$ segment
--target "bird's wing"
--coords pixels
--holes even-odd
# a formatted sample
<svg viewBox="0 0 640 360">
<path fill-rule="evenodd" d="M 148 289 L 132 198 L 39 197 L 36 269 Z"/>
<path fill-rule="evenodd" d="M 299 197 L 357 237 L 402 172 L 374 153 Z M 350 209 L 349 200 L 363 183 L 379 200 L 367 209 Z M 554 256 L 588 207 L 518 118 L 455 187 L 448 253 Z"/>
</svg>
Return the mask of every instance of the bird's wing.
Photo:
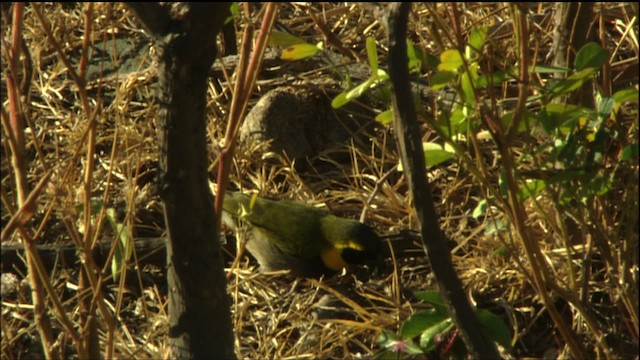
<svg viewBox="0 0 640 360">
<path fill-rule="evenodd" d="M 328 211 L 304 204 L 285 200 L 271 200 L 238 193 L 228 192 L 224 201 L 224 210 L 248 223 L 257 231 L 275 243 L 282 251 L 294 256 L 309 258 L 318 254 L 320 250 L 328 246 L 322 235 L 320 224 L 322 218 L 329 215 Z"/>
</svg>

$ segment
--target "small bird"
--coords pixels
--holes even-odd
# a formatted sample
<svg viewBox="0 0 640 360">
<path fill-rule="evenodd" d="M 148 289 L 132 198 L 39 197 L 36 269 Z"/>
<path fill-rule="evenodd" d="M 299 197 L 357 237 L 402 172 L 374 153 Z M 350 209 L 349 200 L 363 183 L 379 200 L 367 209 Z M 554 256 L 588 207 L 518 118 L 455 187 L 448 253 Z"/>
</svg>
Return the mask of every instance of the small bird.
<svg viewBox="0 0 640 360">
<path fill-rule="evenodd" d="M 246 243 L 246 248 L 257 260 L 263 270 L 269 271 L 289 269 L 294 276 L 307 277 L 316 277 L 333 274 L 351 264 L 374 264 L 380 261 L 381 240 L 369 226 L 354 220 L 334 216 L 329 211 L 298 202 L 283 200 L 274 200 L 227 191 L 223 203 L 223 221 L 233 229 L 238 220 L 248 225 L 253 235 Z"/>
</svg>

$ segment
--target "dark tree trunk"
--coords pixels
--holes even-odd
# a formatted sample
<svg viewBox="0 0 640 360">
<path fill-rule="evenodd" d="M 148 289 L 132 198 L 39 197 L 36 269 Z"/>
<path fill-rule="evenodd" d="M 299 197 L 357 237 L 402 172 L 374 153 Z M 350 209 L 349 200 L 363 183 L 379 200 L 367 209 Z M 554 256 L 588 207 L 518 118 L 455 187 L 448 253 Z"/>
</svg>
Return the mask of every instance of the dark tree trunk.
<svg viewBox="0 0 640 360">
<path fill-rule="evenodd" d="M 161 170 L 161 196 L 164 202 L 166 223 L 168 232 L 167 253 L 169 296 L 169 313 L 171 348 L 170 358 L 234 358 L 234 341 L 230 313 L 230 300 L 226 290 L 223 260 L 214 216 L 213 199 L 208 185 L 205 107 L 208 74 L 216 55 L 216 37 L 229 13 L 229 3 L 199 3 L 164 5 L 156 3 L 129 3 L 154 38 L 158 55 L 158 74 L 161 86 L 159 101 L 161 107 L 157 121 Z"/>
</svg>

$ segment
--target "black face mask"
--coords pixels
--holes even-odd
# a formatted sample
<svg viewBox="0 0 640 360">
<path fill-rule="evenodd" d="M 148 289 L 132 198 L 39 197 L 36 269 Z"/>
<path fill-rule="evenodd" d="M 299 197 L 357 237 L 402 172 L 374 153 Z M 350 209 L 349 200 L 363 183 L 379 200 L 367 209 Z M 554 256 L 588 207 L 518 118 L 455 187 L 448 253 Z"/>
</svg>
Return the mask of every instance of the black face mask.
<svg viewBox="0 0 640 360">
<path fill-rule="evenodd" d="M 353 249 L 354 248 L 346 248 L 341 251 L 341 256 L 344 261 L 349 264 L 364 264 L 371 265 L 376 264 L 379 260 L 379 253 L 370 251 Z"/>
</svg>

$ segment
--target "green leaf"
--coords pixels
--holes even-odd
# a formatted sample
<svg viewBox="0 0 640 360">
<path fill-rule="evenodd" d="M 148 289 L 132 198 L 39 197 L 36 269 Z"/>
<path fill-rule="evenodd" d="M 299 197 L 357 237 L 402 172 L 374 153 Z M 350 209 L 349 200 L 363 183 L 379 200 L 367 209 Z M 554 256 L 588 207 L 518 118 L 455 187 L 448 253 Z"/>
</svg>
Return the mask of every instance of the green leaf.
<svg viewBox="0 0 640 360">
<path fill-rule="evenodd" d="M 519 189 L 517 194 L 517 198 L 519 202 L 521 202 L 531 197 L 536 197 L 546 186 L 546 182 L 543 180 L 531 180 L 526 182 L 526 184 Z"/>
<path fill-rule="evenodd" d="M 399 335 L 398 337 L 394 332 L 384 329 L 383 328 L 381 332 L 376 339 L 376 343 L 377 343 L 382 346 L 385 346 L 382 344 L 384 344 L 390 341 L 394 341 L 399 339 Z"/>
<path fill-rule="evenodd" d="M 501 319 L 489 311 L 482 309 L 478 309 L 475 311 L 484 331 L 489 339 L 499 344 L 507 350 L 511 350 L 511 334 L 509 329 Z"/>
<path fill-rule="evenodd" d="M 437 90 L 441 89 L 447 85 L 454 78 L 456 74 L 454 72 L 446 71 L 439 71 L 441 72 L 437 72 L 430 77 L 430 85 L 433 90 Z"/>
<path fill-rule="evenodd" d="M 387 76 L 375 76 L 371 77 L 361 84 L 348 91 L 344 91 L 337 95 L 331 102 L 331 106 L 335 109 L 337 109 L 348 103 L 350 101 L 359 97 L 366 91 L 372 87 L 377 83 L 385 80 L 389 78 L 389 76 L 385 74 Z"/>
<path fill-rule="evenodd" d="M 612 97 L 615 101 L 615 105 L 613 109 L 614 112 L 617 113 L 621 106 L 626 102 L 638 102 L 639 96 L 638 89 L 634 88 L 628 88 L 617 91 Z"/>
<path fill-rule="evenodd" d="M 519 123 L 517 132 L 523 132 L 527 130 L 529 126 L 532 126 L 538 119 L 534 115 L 527 111 L 522 114 L 523 117 Z M 500 120 L 502 125 L 504 129 L 510 130 L 513 122 L 513 118 L 514 112 L 512 111 L 507 111 L 501 116 Z"/>
<path fill-rule="evenodd" d="M 491 253 L 491 257 L 506 256 L 507 256 L 509 252 L 507 247 L 503 245 L 501 245 L 495 250 Z"/>
<path fill-rule="evenodd" d="M 442 53 L 440 57 L 441 62 L 438 66 L 438 71 L 447 71 L 456 72 L 461 67 L 463 63 L 463 59 L 461 53 L 456 49 L 450 49 L 452 50 L 447 50 Z"/>
<path fill-rule="evenodd" d="M 411 72 L 419 72 L 421 68 L 422 64 L 422 61 L 421 56 L 419 56 L 413 43 L 407 38 L 406 43 L 407 41 L 407 54 L 409 61 L 409 65 L 408 65 L 410 73 Z"/>
<path fill-rule="evenodd" d="M 103 205 L 102 201 L 97 199 L 91 199 L 90 202 L 91 214 L 94 215 L 98 214 L 102 209 L 102 205 Z M 78 212 L 81 213 L 84 211 L 84 202 L 77 204 L 75 207 Z"/>
<path fill-rule="evenodd" d="M 423 349 L 422 349 L 412 341 L 406 340 L 405 339 L 404 348 L 402 349 L 403 353 L 405 353 L 411 355 L 423 355 L 424 353 Z"/>
<path fill-rule="evenodd" d="M 116 248 L 114 250 L 114 256 L 111 263 L 111 269 L 114 280 L 119 279 L 120 271 L 122 269 L 124 262 L 128 261 L 132 255 L 133 251 L 132 245 L 128 239 L 126 228 L 123 224 L 117 221 L 116 212 L 114 208 L 106 208 L 106 216 L 112 228 L 115 237 L 117 237 L 118 241 L 114 242 Z"/>
<path fill-rule="evenodd" d="M 372 74 L 376 74 L 378 69 L 379 62 L 378 61 L 378 57 L 376 45 L 376 40 L 372 37 L 367 37 L 366 42 L 366 48 L 368 59 Z"/>
<path fill-rule="evenodd" d="M 546 130 L 547 128 L 554 130 L 559 128 L 562 134 L 569 134 L 574 128 L 577 121 L 581 118 L 589 115 L 587 109 L 579 106 L 551 103 L 544 107 L 540 114 L 539 118 Z"/>
<path fill-rule="evenodd" d="M 268 43 L 273 46 L 281 46 L 285 47 L 300 44 L 304 44 L 311 45 L 302 39 L 295 36 L 289 33 L 276 30 L 272 30 L 269 39 Z"/>
<path fill-rule="evenodd" d="M 596 69 L 592 68 L 587 68 L 573 74 L 565 79 L 562 80 L 555 84 L 551 89 L 552 94 L 556 96 L 563 95 L 576 90 L 580 88 L 586 81 L 594 77 L 597 71 Z"/>
<path fill-rule="evenodd" d="M 438 65 L 440 64 L 440 60 L 438 57 L 431 54 L 427 54 L 426 57 L 426 63 L 429 68 L 434 70 L 437 69 Z"/>
<path fill-rule="evenodd" d="M 405 339 L 411 339 L 423 333 L 427 329 L 449 318 L 448 314 L 442 314 L 432 309 L 428 310 L 422 310 L 410 316 L 402 325 L 400 331 L 400 336 Z"/>
<path fill-rule="evenodd" d="M 606 51 L 595 42 L 590 42 L 585 45 L 580 49 L 576 55 L 574 62 L 574 68 L 578 71 L 589 68 L 596 69 L 600 68 L 608 59 L 608 55 Z"/>
<path fill-rule="evenodd" d="M 478 202 L 472 213 L 472 217 L 477 220 L 479 218 L 485 214 L 488 206 L 486 199 L 483 199 Z"/>
<path fill-rule="evenodd" d="M 376 78 L 372 77 L 355 87 L 351 90 L 347 92 L 347 100 L 351 100 L 359 97 L 367 90 L 373 86 L 376 81 Z"/>
<path fill-rule="evenodd" d="M 448 317 L 448 311 L 441 296 L 439 292 L 434 290 L 427 290 L 425 291 L 417 291 L 415 294 L 416 298 L 426 302 L 433 306 L 435 311 L 436 311 L 440 314 L 447 315 Z"/>
<path fill-rule="evenodd" d="M 434 349 L 438 343 L 442 335 L 452 329 L 454 325 L 450 317 L 443 320 L 426 329 L 421 335 L 420 340 L 420 346 L 428 352 Z"/>
<path fill-rule="evenodd" d="M 612 98 L 617 102 L 615 103 L 621 104 L 628 101 L 635 101 L 637 102 L 639 98 L 639 93 L 638 89 L 634 88 L 628 88 L 620 90 L 613 94 Z"/>
<path fill-rule="evenodd" d="M 576 118 L 582 116 L 584 108 L 576 105 L 568 104 L 554 103 L 550 103 L 545 106 L 546 111 L 556 116 L 563 118 L 557 120 L 563 120 L 567 121 L 571 118 Z"/>
<path fill-rule="evenodd" d="M 529 72 L 537 73 L 542 74 L 547 74 L 552 73 L 550 74 L 559 73 L 566 73 L 570 71 L 570 69 L 563 67 L 554 66 L 541 64 L 539 64 L 532 67 L 530 66 L 529 68 Z"/>
<path fill-rule="evenodd" d="M 473 63 L 468 65 L 468 71 L 463 73 L 461 77 L 461 85 L 463 93 L 465 104 L 471 108 L 474 108 L 476 103 L 474 90 L 475 80 L 477 79 L 478 65 L 477 63 Z"/>
<path fill-rule="evenodd" d="M 353 99 L 357 98 L 367 90 L 373 83 L 372 77 L 363 83 L 362 83 L 350 90 L 340 93 L 332 102 L 332 107 L 336 109 L 346 104 Z"/>
<path fill-rule="evenodd" d="M 481 52 L 482 48 L 488 32 L 488 28 L 485 26 L 476 26 L 478 27 L 473 27 L 470 34 L 469 39 L 468 45 L 474 52 L 479 53 Z"/>
<path fill-rule="evenodd" d="M 462 105 L 456 105 L 450 115 L 449 123 L 453 130 L 454 134 L 466 133 L 468 129 L 468 119 L 467 112 Z"/>
<path fill-rule="evenodd" d="M 339 94 L 333 99 L 332 103 L 332 107 L 336 109 L 344 105 L 350 101 L 359 97 L 366 91 L 379 83 L 386 81 L 389 77 L 387 73 L 383 69 L 378 69 L 377 74 L 371 77 L 364 82 L 355 87 L 349 91 L 345 91 Z"/>
<path fill-rule="evenodd" d="M 601 196 L 611 191 L 612 187 L 613 180 L 611 177 L 597 176 L 591 180 L 587 184 L 587 186 L 582 189 L 583 197 L 587 198 L 591 198 L 595 195 L 596 196 Z"/>
<path fill-rule="evenodd" d="M 538 115 L 538 120 L 539 120 L 542 127 L 547 134 L 551 134 L 556 130 L 558 123 L 555 118 L 548 113 L 546 109 L 547 108 L 542 108 Z"/>
<path fill-rule="evenodd" d="M 500 118 L 500 119 L 503 129 L 507 129 L 508 130 L 513 122 L 513 118 L 514 112 L 512 111 L 506 111 Z"/>
<path fill-rule="evenodd" d="M 375 120 L 379 123 L 383 125 L 390 125 L 393 121 L 393 112 L 392 110 L 388 110 L 378 114 L 375 118 Z"/>
<path fill-rule="evenodd" d="M 491 79 L 491 84 L 495 86 L 495 85 L 499 85 L 507 80 L 511 77 L 508 74 L 502 71 L 496 71 L 488 76 L 484 75 L 478 76 L 476 86 L 478 88 L 485 88 L 489 86 L 489 79 Z"/>
<path fill-rule="evenodd" d="M 337 109 L 343 106 L 349 102 L 349 100 L 347 100 L 347 91 L 344 91 L 339 94 L 333 99 L 331 104 L 334 109 Z"/>
<path fill-rule="evenodd" d="M 229 16 L 225 19 L 224 24 L 226 25 L 230 23 L 235 19 L 240 18 L 239 2 L 232 2 L 229 9 L 230 9 L 230 16 Z"/>
<path fill-rule="evenodd" d="M 615 101 L 614 99 L 610 97 L 605 97 L 601 98 L 600 99 L 598 95 L 597 112 L 598 116 L 603 120 L 608 118 L 613 110 L 613 109 L 615 105 Z"/>
<path fill-rule="evenodd" d="M 425 142 L 427 143 L 423 143 L 423 148 L 425 159 L 425 165 L 429 168 L 437 165 L 449 160 L 454 157 L 454 153 L 444 148 L 439 144 L 430 142 Z"/>
<path fill-rule="evenodd" d="M 388 79 L 389 77 L 389 76 L 386 71 L 385 71 L 382 69 L 377 69 L 377 70 L 374 77 L 373 75 L 374 80 L 377 82 L 382 82 Z"/>
<path fill-rule="evenodd" d="M 633 161 L 637 162 L 638 160 L 639 149 L 638 148 L 638 144 L 633 144 L 625 147 L 621 153 L 620 159 L 623 161 Z"/>
<path fill-rule="evenodd" d="M 322 49 L 318 45 L 314 45 L 306 43 L 302 43 L 289 46 L 282 51 L 281 56 L 282 60 L 292 61 L 304 59 L 312 56 Z"/>
<path fill-rule="evenodd" d="M 485 235 L 492 235 L 502 233 L 508 230 L 508 226 L 506 225 L 502 219 L 497 219 L 494 221 L 490 221 L 487 225 L 484 232 Z"/>
</svg>

